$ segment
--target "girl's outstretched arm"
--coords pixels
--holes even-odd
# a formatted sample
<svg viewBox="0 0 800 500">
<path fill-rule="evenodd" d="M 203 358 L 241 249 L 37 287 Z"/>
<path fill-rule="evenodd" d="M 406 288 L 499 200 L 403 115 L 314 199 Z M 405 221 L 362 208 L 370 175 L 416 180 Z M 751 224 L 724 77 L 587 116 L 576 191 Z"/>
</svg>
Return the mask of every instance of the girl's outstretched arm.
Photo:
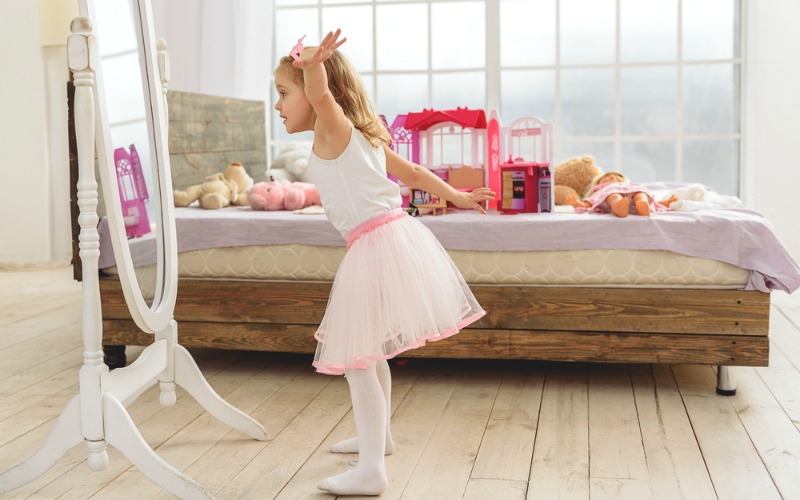
<svg viewBox="0 0 800 500">
<path fill-rule="evenodd" d="M 307 98 L 314 109 L 316 116 L 314 127 L 314 150 L 317 155 L 323 158 L 330 159 L 338 157 L 348 144 L 350 136 L 350 126 L 341 108 L 332 95 L 328 86 L 328 78 L 323 63 L 330 58 L 335 50 L 345 42 L 346 38 L 338 39 L 342 31 L 337 29 L 335 33 L 330 31 L 317 47 L 310 47 L 303 50 L 299 59 L 293 62 L 294 66 L 303 70 L 304 74 L 304 90 Z"/>
<path fill-rule="evenodd" d="M 486 187 L 478 188 L 471 192 L 463 192 L 457 190 L 445 182 L 426 168 L 413 163 L 402 157 L 384 145 L 386 160 L 387 171 L 396 177 L 408 186 L 424 190 L 438 197 L 451 202 L 458 207 L 477 210 L 482 213 L 486 212 L 481 202 L 495 199 L 496 194 Z"/>
</svg>

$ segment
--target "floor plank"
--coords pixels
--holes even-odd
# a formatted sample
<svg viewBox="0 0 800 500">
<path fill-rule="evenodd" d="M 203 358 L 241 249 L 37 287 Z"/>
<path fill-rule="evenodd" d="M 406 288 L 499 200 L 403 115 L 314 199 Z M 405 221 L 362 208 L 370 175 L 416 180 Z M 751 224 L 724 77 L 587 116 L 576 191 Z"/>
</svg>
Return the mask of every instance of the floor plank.
<svg viewBox="0 0 800 500">
<path fill-rule="evenodd" d="M 752 368 L 740 368 L 738 375 L 738 392 L 731 400 L 733 406 L 768 472 L 784 499 L 800 498 L 800 458 L 795 451 L 800 449 L 800 436 L 784 410 L 775 398 L 766 388 L 763 381 Z"/>
<path fill-rule="evenodd" d="M 668 500 L 678 498 L 713 498 L 715 493 L 681 397 L 669 366 L 657 365 L 640 365 L 631 367 L 635 400 L 651 485 L 651 493 L 654 498 Z"/>
<path fill-rule="evenodd" d="M 778 490 L 759 456 L 730 399 L 702 392 L 697 389 L 715 383 L 714 371 L 709 367 L 681 365 L 673 368 L 678 385 L 681 390 L 686 408 L 717 495 L 721 498 L 756 498 L 761 499 L 780 498 Z"/>
<path fill-rule="evenodd" d="M 552 498 L 589 499 L 589 406 L 587 369 L 584 365 L 554 364 L 548 367 L 543 392 L 527 495 L 527 499 L 547 499 Z"/>
<path fill-rule="evenodd" d="M 452 394 L 421 456 L 403 493 L 403 498 L 437 498 L 443 500 L 449 498 L 461 498 L 465 490 L 474 465 L 475 457 L 485 430 L 500 385 L 501 377 L 497 370 L 491 370 L 491 364 L 464 373 Z"/>
<path fill-rule="evenodd" d="M 544 380 L 544 370 L 539 364 L 512 362 L 504 370 L 502 382 L 489 419 L 471 476 L 471 480 L 486 479 L 499 479 L 511 481 L 527 481 L 529 476 Z"/>
</svg>

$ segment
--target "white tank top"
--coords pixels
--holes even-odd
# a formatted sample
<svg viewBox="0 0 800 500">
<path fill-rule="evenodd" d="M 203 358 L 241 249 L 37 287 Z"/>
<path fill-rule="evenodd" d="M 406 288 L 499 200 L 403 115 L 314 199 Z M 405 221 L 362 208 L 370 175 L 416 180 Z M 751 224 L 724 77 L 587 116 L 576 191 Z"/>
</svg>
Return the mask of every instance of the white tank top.
<svg viewBox="0 0 800 500">
<path fill-rule="evenodd" d="M 360 131 L 351 125 L 351 135 L 348 145 L 338 158 L 330 160 L 319 158 L 312 150 L 306 175 L 309 181 L 317 187 L 326 216 L 345 239 L 355 227 L 369 219 L 401 206 L 402 201 L 398 185 L 387 177 L 385 152 L 382 146 L 375 148 L 369 143 Z"/>
</svg>

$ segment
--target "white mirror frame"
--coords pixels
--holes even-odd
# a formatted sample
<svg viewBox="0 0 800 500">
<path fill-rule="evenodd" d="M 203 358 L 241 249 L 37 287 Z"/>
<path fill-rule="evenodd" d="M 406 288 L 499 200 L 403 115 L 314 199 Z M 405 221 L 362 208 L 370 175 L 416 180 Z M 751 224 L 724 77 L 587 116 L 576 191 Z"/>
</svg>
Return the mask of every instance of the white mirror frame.
<svg viewBox="0 0 800 500">
<path fill-rule="evenodd" d="M 140 69 L 144 94 L 151 159 L 159 176 L 153 180 L 159 194 L 155 217 L 157 224 L 156 245 L 157 263 L 157 280 L 152 306 L 148 306 L 142 294 L 135 271 L 123 219 L 112 144 L 108 127 L 99 126 L 96 130 L 96 143 L 102 189 L 107 210 L 108 226 L 123 293 L 131 316 L 139 328 L 148 333 L 159 332 L 166 328 L 173 316 L 177 292 L 177 241 L 172 199 L 172 185 L 168 146 L 166 106 L 166 97 L 160 84 L 157 46 L 150 0 L 130 0 L 134 6 L 133 10 L 140 60 L 143 65 Z M 102 67 L 96 69 L 96 101 L 97 123 L 108 123 L 107 106 Z M 94 26 L 98 24 L 94 9 L 94 3 L 101 0 L 79 0 L 81 14 L 89 18 Z M 154 71 L 155 78 L 148 78 L 146 71 Z"/>
</svg>

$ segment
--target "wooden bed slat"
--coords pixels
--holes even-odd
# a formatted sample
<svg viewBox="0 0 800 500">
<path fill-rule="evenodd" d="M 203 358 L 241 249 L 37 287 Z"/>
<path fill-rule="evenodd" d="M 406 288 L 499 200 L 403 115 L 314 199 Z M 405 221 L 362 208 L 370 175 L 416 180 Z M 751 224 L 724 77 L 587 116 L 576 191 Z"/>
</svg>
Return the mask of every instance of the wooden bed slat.
<svg viewBox="0 0 800 500">
<path fill-rule="evenodd" d="M 756 291 L 722 290 L 646 289 L 552 288 L 515 286 L 471 285 L 474 295 L 489 314 L 473 326 L 477 328 L 536 330 L 711 334 L 764 336 L 768 335 L 769 295 Z M 280 282 L 183 280 L 179 284 L 175 316 L 177 321 L 298 324 L 317 325 L 322 319 L 330 290 L 330 282 Z M 117 279 L 102 279 L 101 286 L 104 319 L 127 319 L 129 315 Z"/>
<path fill-rule="evenodd" d="M 407 351 L 401 357 L 438 357 L 484 359 L 527 359 L 531 360 L 654 363 L 688 363 L 743 366 L 767 366 L 769 343 L 767 337 L 747 336 L 666 334 L 502 330 L 467 328 L 454 337 L 430 343 L 423 349 Z M 313 336 L 315 325 L 280 325 L 260 323 L 204 323 L 180 322 L 179 335 L 182 345 L 192 347 L 253 350 L 301 353 L 313 353 L 317 347 Z M 152 342 L 152 337 L 139 331 L 131 320 L 103 320 L 104 343 L 112 345 L 146 345 Z"/>
</svg>

